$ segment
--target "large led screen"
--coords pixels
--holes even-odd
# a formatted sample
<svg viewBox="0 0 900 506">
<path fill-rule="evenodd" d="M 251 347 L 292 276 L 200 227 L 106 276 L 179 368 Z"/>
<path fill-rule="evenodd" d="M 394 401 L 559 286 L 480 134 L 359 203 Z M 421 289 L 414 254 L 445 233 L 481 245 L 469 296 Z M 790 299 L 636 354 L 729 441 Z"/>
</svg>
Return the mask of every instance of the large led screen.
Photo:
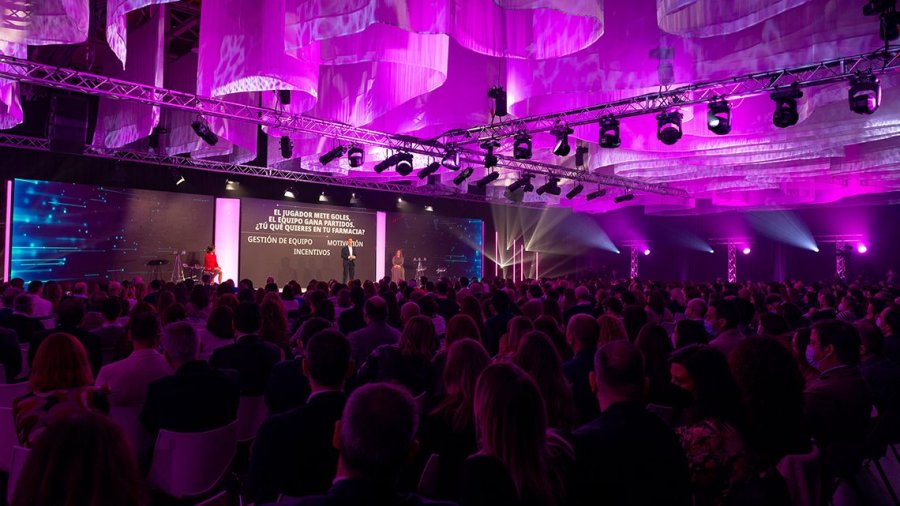
<svg viewBox="0 0 900 506">
<path fill-rule="evenodd" d="M 201 263 L 203 251 L 211 242 L 213 235 L 214 198 L 207 196 L 32 180 L 16 179 L 13 187 L 11 276 L 31 280 L 72 280 L 104 278 L 120 280 L 141 276 L 146 280 L 157 278 L 169 280 L 184 272 L 174 263 L 176 251 L 184 264 Z"/>
<path fill-rule="evenodd" d="M 404 261 L 404 278 L 408 279 L 426 276 L 431 279 L 443 277 L 461 277 L 478 278 L 482 277 L 483 220 L 443 217 L 433 214 L 391 213 L 388 218 L 387 233 L 386 273 L 391 273 L 392 259 L 400 248 Z"/>
<path fill-rule="evenodd" d="M 256 199 L 241 199 L 240 269 L 241 277 L 250 279 L 256 284 L 263 283 L 270 276 L 280 285 L 294 279 L 304 285 L 310 280 L 342 279 L 343 268 L 341 249 L 350 237 L 353 241 L 356 258 L 355 277 L 359 279 L 374 279 L 376 274 L 377 242 L 377 213 L 343 208 L 335 208 L 318 205 Z"/>
</svg>

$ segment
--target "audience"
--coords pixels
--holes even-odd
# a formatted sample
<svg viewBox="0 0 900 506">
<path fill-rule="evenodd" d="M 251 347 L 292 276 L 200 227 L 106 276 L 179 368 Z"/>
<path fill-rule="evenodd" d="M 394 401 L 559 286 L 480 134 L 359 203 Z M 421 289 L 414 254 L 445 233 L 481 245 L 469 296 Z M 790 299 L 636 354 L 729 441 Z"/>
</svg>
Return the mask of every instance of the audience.
<svg viewBox="0 0 900 506">
<path fill-rule="evenodd" d="M 241 395 L 250 396 L 262 396 L 274 365 L 283 358 L 283 352 L 278 346 L 262 340 L 258 333 L 260 329 L 260 310 L 257 304 L 250 302 L 241 302 L 234 314 L 234 324 L 237 336 L 234 344 L 227 345 L 215 350 L 209 360 L 211 366 L 221 369 L 232 369 L 238 371 L 240 378 Z"/>
<path fill-rule="evenodd" d="M 371 353 L 380 346 L 397 344 L 400 338 L 400 332 L 387 323 L 388 313 L 387 303 L 383 298 L 376 296 L 366 301 L 364 306 L 366 327 L 351 333 L 347 336 L 350 342 L 352 351 L 352 357 L 355 363 L 361 365 L 365 363 Z"/>
<path fill-rule="evenodd" d="M 523 337 L 512 361 L 530 375 L 540 389 L 545 405 L 548 425 L 552 428 L 569 431 L 575 424 L 578 416 L 574 404 L 571 388 L 563 373 L 560 358 L 554 346 L 543 332 L 533 331 Z"/>
<path fill-rule="evenodd" d="M 593 369 L 594 355 L 596 351 L 600 328 L 597 319 L 588 314 L 574 314 L 569 320 L 566 330 L 566 339 L 574 354 L 572 359 L 565 362 L 562 367 L 567 380 L 571 386 L 574 403 L 578 413 L 577 423 L 583 424 L 596 418 L 599 414 L 597 404 L 589 383 L 589 376 Z"/>
<path fill-rule="evenodd" d="M 101 347 L 103 364 L 109 364 L 114 361 L 122 359 L 128 355 L 128 334 L 125 328 L 120 322 L 120 318 L 123 314 L 123 300 L 118 297 L 112 296 L 102 301 L 100 308 L 100 312 L 103 318 L 103 322 L 91 331 L 99 337 Z"/>
<path fill-rule="evenodd" d="M 422 314 L 408 319 L 397 344 L 384 344 L 374 350 L 359 370 L 357 381 L 361 384 L 375 382 L 389 382 L 403 385 L 414 395 L 419 395 L 428 388 L 431 371 L 431 364 L 435 347 L 435 330 L 432 319 Z"/>
<path fill-rule="evenodd" d="M 34 336 L 29 349 L 28 363 L 32 366 L 36 353 L 44 339 L 55 333 L 65 333 L 76 338 L 81 343 L 87 354 L 92 373 L 96 376 L 102 364 L 102 350 L 99 337 L 93 333 L 80 329 L 85 313 L 85 305 L 83 299 L 72 297 L 60 301 L 55 329 L 45 331 Z"/>
<path fill-rule="evenodd" d="M 740 321 L 740 314 L 738 306 L 736 302 L 727 300 L 722 300 L 712 305 L 708 308 L 707 315 L 707 319 L 712 325 L 714 337 L 708 344 L 718 350 L 727 358 L 744 337 L 738 329 Z"/>
</svg>

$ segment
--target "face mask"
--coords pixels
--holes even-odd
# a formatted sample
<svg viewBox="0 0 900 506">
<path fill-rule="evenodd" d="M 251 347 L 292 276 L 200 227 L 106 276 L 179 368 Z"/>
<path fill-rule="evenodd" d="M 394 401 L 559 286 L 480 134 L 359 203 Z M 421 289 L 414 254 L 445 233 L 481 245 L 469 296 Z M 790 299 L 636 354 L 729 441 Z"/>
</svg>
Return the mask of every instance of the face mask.
<svg viewBox="0 0 900 506">
<path fill-rule="evenodd" d="M 713 325 L 710 321 L 706 320 L 704 320 L 704 327 L 707 333 L 711 335 L 714 334 L 714 330 Z"/>
<path fill-rule="evenodd" d="M 875 321 L 875 325 L 880 328 L 882 323 L 880 317 L 877 317 Z"/>
<path fill-rule="evenodd" d="M 838 307 L 838 311 L 842 312 L 846 309 L 844 304 L 839 304 Z"/>
<path fill-rule="evenodd" d="M 819 370 L 819 366 L 817 362 L 814 357 L 815 349 L 811 346 L 807 346 L 806 350 L 805 355 L 806 360 L 809 365 L 816 370 Z"/>
</svg>

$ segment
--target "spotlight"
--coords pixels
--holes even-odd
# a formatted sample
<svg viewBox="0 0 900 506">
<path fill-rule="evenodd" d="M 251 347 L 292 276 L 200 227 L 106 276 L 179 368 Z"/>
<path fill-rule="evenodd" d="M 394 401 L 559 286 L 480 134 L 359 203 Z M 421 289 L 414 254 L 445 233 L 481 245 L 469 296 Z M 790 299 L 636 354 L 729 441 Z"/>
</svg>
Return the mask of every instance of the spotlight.
<svg viewBox="0 0 900 506">
<path fill-rule="evenodd" d="M 180 186 L 186 182 L 185 178 L 182 174 L 178 173 L 174 173 L 173 176 L 174 183 L 176 187 Z"/>
<path fill-rule="evenodd" d="M 284 198 L 294 199 L 296 198 L 294 190 L 292 187 L 289 187 L 284 190 L 283 195 Z"/>
<path fill-rule="evenodd" d="M 864 244 L 859 244 L 857 248 L 858 253 L 863 254 L 867 253 L 868 249 L 866 245 Z"/>
<path fill-rule="evenodd" d="M 441 163 L 437 162 L 432 162 L 427 166 L 419 171 L 418 176 L 420 179 L 424 179 L 432 175 L 438 171 L 441 167 Z"/>
<path fill-rule="evenodd" d="M 325 166 L 342 156 L 345 148 L 341 144 L 326 153 L 320 156 L 319 160 L 322 165 Z"/>
<path fill-rule="evenodd" d="M 474 169 L 472 167 L 468 167 L 464 169 L 454 178 L 453 183 L 458 186 L 460 185 L 468 178 L 474 173 Z"/>
<path fill-rule="evenodd" d="M 797 110 L 797 100 L 803 96 L 803 92 L 793 86 L 791 89 L 775 92 L 770 95 L 771 99 L 775 102 L 775 111 L 773 115 L 773 122 L 776 127 L 781 128 L 786 128 L 795 125 L 799 119 L 799 114 Z"/>
<path fill-rule="evenodd" d="M 458 152 L 454 149 L 450 148 L 446 153 L 439 164 L 450 170 L 455 171 L 459 169 L 458 158 Z"/>
<path fill-rule="evenodd" d="M 434 212 L 434 210 L 432 206 L 430 205 L 426 205 L 424 209 L 425 211 L 430 212 Z"/>
<path fill-rule="evenodd" d="M 318 198 L 319 203 L 320 202 L 327 202 L 328 200 L 328 198 L 325 192 L 323 190 Z M 355 198 L 355 193 L 354 196 L 351 198 Z"/>
<path fill-rule="evenodd" d="M 235 181 L 226 179 L 225 186 L 226 191 L 234 191 L 238 189 L 239 183 Z"/>
<path fill-rule="evenodd" d="M 538 189 L 534 192 L 539 195 L 546 193 L 557 196 L 561 194 L 561 189 L 558 185 L 560 179 L 556 177 L 551 176 L 545 184 L 537 188 Z"/>
<path fill-rule="evenodd" d="M 645 249 L 643 252 L 643 253 L 645 256 L 649 256 L 651 252 L 650 249 Z"/>
<path fill-rule="evenodd" d="M 577 146 L 575 156 L 575 167 L 583 167 L 585 162 L 585 156 L 588 152 L 588 148 L 585 146 Z"/>
<path fill-rule="evenodd" d="M 494 181 L 496 181 L 500 176 L 499 172 L 491 172 L 486 175 L 477 181 L 475 185 L 480 188 L 486 186 Z"/>
<path fill-rule="evenodd" d="M 491 168 L 497 166 L 499 160 L 494 153 L 494 149 L 500 146 L 499 142 L 493 139 L 492 139 L 481 144 L 481 148 L 486 150 L 484 161 L 484 168 Z"/>
<path fill-rule="evenodd" d="M 396 168 L 395 169 L 397 173 L 402 176 L 407 176 L 411 173 L 413 169 L 412 164 L 413 159 L 413 155 L 409 153 L 399 153 L 397 156 Z"/>
<path fill-rule="evenodd" d="M 211 130 L 209 125 L 204 118 L 198 117 L 191 125 L 196 135 L 209 145 L 213 146 L 217 144 L 218 140 L 218 136 Z"/>
<path fill-rule="evenodd" d="M 751 253 L 751 249 L 749 247 L 745 247 L 742 249 L 742 253 L 745 255 L 749 255 Z"/>
<path fill-rule="evenodd" d="M 583 191 L 584 187 L 583 185 L 579 183 L 575 186 L 567 193 L 566 198 L 570 200 L 572 200 L 573 199 Z"/>
<path fill-rule="evenodd" d="M 375 172 L 380 174 L 386 170 L 390 167 L 396 165 L 399 160 L 399 154 L 393 154 L 384 160 L 376 164 L 373 168 Z"/>
<path fill-rule="evenodd" d="M 816 247 L 813 249 L 813 253 L 814 252 L 818 253 L 820 251 L 818 247 Z"/>
<path fill-rule="evenodd" d="M 525 131 L 521 131 L 514 137 L 513 154 L 515 159 L 530 159 L 532 155 L 532 141 L 530 136 Z"/>
<path fill-rule="evenodd" d="M 858 114 L 873 114 L 879 107 L 881 103 L 881 89 L 879 79 L 870 73 L 850 77 L 851 86 L 848 93 L 850 110 Z"/>
<path fill-rule="evenodd" d="M 518 180 L 517 180 L 508 186 L 507 189 L 510 193 L 515 192 L 526 187 L 528 185 L 530 185 L 531 178 L 533 177 L 531 174 L 521 176 Z"/>
<path fill-rule="evenodd" d="M 588 201 L 603 197 L 607 194 L 607 190 L 602 188 L 587 194 L 585 197 Z"/>
<path fill-rule="evenodd" d="M 397 203 L 400 204 L 402 204 L 404 202 L 402 198 L 403 197 L 398 197 L 397 199 Z"/>
<path fill-rule="evenodd" d="M 488 93 L 488 97 L 494 100 L 494 105 L 493 116 L 502 117 L 508 115 L 507 106 L 507 92 L 500 86 L 495 86 L 490 89 Z"/>
<path fill-rule="evenodd" d="M 280 139 L 280 149 L 282 158 L 287 159 L 291 158 L 292 154 L 293 145 L 291 140 L 289 136 L 282 136 Z"/>
<path fill-rule="evenodd" d="M 710 249 L 709 252 L 710 254 L 714 254 L 716 252 L 712 249 Z"/>
<path fill-rule="evenodd" d="M 635 197 L 633 193 L 628 193 L 621 195 L 617 196 L 614 198 L 614 202 L 618 204 L 621 203 L 628 201 L 633 200 Z"/>
<path fill-rule="evenodd" d="M 356 146 L 351 146 L 347 152 L 348 161 L 351 168 L 355 168 L 360 167 L 364 164 L 364 152 L 360 147 Z"/>
<path fill-rule="evenodd" d="M 607 117 L 600 120 L 600 130 L 599 143 L 602 148 L 618 148 L 621 144 L 619 121 L 612 117 Z"/>
<path fill-rule="evenodd" d="M 732 127 L 731 120 L 731 109 L 727 101 L 721 100 L 710 103 L 707 117 L 708 129 L 712 132 L 718 135 L 725 135 L 730 133 Z"/>
<path fill-rule="evenodd" d="M 676 111 L 664 112 L 657 115 L 658 127 L 657 136 L 660 141 L 667 145 L 674 145 L 682 136 L 682 128 L 681 123 L 683 116 L 681 112 Z"/>
<path fill-rule="evenodd" d="M 561 125 L 550 131 L 555 136 L 557 140 L 553 153 L 558 156 L 562 157 L 566 156 L 570 153 L 571 149 L 568 139 L 569 135 L 575 132 L 567 125 Z"/>
</svg>

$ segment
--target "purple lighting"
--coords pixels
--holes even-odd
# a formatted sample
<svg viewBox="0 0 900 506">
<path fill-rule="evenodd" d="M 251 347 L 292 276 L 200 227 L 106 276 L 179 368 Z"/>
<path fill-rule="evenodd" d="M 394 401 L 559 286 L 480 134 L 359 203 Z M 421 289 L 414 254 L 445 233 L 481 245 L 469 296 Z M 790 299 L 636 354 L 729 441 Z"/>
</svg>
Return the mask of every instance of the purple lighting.
<svg viewBox="0 0 900 506">
<path fill-rule="evenodd" d="M 746 248 L 743 248 L 742 252 L 744 255 L 748 255 L 751 253 L 751 249 L 748 247 L 744 247 Z"/>
<path fill-rule="evenodd" d="M 858 253 L 863 254 L 867 253 L 868 249 L 866 245 L 861 243 L 861 244 L 858 245 L 857 249 Z"/>
<path fill-rule="evenodd" d="M 645 249 L 643 252 L 643 253 L 645 256 L 649 256 L 651 252 L 650 249 Z"/>
</svg>

